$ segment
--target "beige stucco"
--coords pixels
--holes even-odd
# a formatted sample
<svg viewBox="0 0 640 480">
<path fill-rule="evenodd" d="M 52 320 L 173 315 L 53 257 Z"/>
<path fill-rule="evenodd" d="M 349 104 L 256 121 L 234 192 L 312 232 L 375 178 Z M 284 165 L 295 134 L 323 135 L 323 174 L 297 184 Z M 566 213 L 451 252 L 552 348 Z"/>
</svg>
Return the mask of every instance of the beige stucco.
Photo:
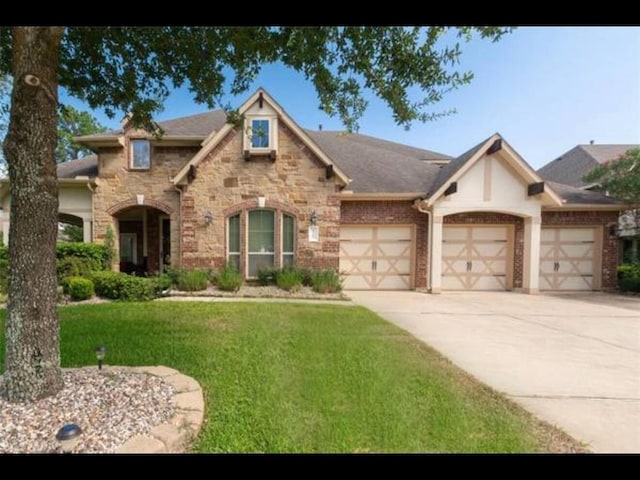
<svg viewBox="0 0 640 480">
<path fill-rule="evenodd" d="M 436 294 L 441 292 L 443 224 L 444 217 L 462 212 L 495 212 L 516 215 L 525 219 L 524 266 L 523 277 L 523 290 L 528 293 L 537 293 L 539 277 L 540 235 L 541 212 L 544 205 L 553 205 L 552 199 L 545 195 L 528 196 L 527 187 L 530 180 L 522 169 L 521 161 L 508 149 L 504 148 L 491 155 L 483 154 L 471 159 L 457 178 L 457 192 L 449 195 L 440 195 L 431 208 L 430 279 L 431 291 Z"/>
</svg>

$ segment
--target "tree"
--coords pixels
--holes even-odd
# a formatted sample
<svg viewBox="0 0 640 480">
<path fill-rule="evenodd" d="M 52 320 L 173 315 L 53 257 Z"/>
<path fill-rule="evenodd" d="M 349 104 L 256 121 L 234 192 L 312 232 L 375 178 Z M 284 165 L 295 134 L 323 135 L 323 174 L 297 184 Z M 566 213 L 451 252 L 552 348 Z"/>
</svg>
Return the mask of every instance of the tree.
<svg viewBox="0 0 640 480">
<path fill-rule="evenodd" d="M 61 105 L 59 111 L 59 119 L 58 134 L 56 152 L 56 161 L 59 163 L 81 158 L 92 153 L 90 150 L 74 142 L 73 137 L 93 134 L 105 131 L 107 129 L 99 123 L 91 113 L 84 111 L 80 111 L 68 105 Z"/>
<path fill-rule="evenodd" d="M 598 183 L 602 190 L 611 196 L 629 202 L 631 209 L 623 213 L 620 217 L 620 225 L 622 229 L 632 234 L 638 234 L 640 225 L 640 149 L 635 148 L 629 150 L 619 157 L 597 166 L 586 175 L 583 180 L 590 183 Z"/>
<path fill-rule="evenodd" d="M 601 189 L 611 196 L 620 199 L 628 201 L 636 206 L 640 205 L 640 149 L 634 148 L 626 152 L 618 158 L 597 166 L 586 175 L 583 180 L 590 183 L 598 183 Z"/>
<path fill-rule="evenodd" d="M 83 242 L 84 237 L 83 234 L 83 227 L 68 223 L 63 225 L 62 233 L 64 237 L 65 241 L 74 242 Z"/>
<path fill-rule="evenodd" d="M 57 188 L 55 159 L 58 87 L 63 85 L 70 94 L 87 102 L 91 108 L 103 108 L 111 118 L 118 112 L 132 112 L 131 122 L 138 127 L 153 128 L 152 113 L 160 108 L 171 86 L 179 87 L 187 81 L 196 101 L 214 108 L 225 93 L 226 72 L 231 72 L 230 94 L 245 92 L 263 65 L 279 62 L 302 73 L 316 87 L 321 107 L 330 115 L 338 115 L 348 129 L 357 129 L 358 121 L 366 106 L 362 93 L 366 89 L 384 100 L 391 108 L 394 120 L 401 125 L 437 118 L 440 114 L 428 111 L 446 92 L 470 81 L 472 75 L 455 70 L 461 54 L 459 44 L 443 46 L 442 36 L 452 29 L 441 27 L 144 27 L 17 27 L 0 29 L 0 75 L 11 74 L 14 78 L 8 133 L 3 146 L 8 165 L 12 203 L 10 223 L 9 248 L 11 278 L 6 322 L 5 395 L 10 401 L 27 401 L 57 393 L 62 384 L 59 363 L 59 328 L 56 306 L 55 246 L 57 229 Z M 483 38 L 498 40 L 508 29 L 496 27 L 464 28 L 451 30 L 467 42 L 475 31 Z M 411 100 L 409 91 L 420 91 L 421 100 Z"/>
</svg>

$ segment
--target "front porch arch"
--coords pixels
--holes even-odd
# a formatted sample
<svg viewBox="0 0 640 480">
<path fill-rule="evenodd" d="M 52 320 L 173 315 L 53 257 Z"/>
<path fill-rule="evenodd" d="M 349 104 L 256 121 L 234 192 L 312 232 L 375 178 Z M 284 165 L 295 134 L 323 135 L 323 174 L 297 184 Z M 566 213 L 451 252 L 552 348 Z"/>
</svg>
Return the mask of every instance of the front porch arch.
<svg viewBox="0 0 640 480">
<path fill-rule="evenodd" d="M 134 196 L 126 200 L 116 203 L 107 209 L 107 213 L 112 216 L 116 216 L 120 212 L 125 209 L 137 206 L 142 206 L 151 207 L 161 211 L 168 215 L 172 215 L 174 209 L 160 201 L 142 195 L 139 202 L 138 196 Z"/>
</svg>

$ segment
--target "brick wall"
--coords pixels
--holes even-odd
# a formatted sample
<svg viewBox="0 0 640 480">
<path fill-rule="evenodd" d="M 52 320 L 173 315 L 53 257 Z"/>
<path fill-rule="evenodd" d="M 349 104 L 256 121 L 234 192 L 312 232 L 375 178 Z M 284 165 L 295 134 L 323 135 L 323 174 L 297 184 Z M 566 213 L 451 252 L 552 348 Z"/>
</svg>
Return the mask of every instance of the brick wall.
<svg viewBox="0 0 640 480">
<path fill-rule="evenodd" d="M 427 269 L 428 265 L 427 244 L 428 226 L 427 215 L 414 209 L 411 201 L 343 201 L 340 210 L 340 224 L 414 224 L 416 229 L 416 237 L 414 275 L 416 289 L 424 289 L 427 285 Z"/>
<path fill-rule="evenodd" d="M 619 243 L 617 237 L 609 234 L 609 226 L 618 224 L 618 212 L 576 211 L 560 211 L 556 212 L 542 212 L 542 225 L 575 226 L 603 225 L 602 249 L 602 290 L 615 290 L 617 283 L 618 247 Z"/>
</svg>

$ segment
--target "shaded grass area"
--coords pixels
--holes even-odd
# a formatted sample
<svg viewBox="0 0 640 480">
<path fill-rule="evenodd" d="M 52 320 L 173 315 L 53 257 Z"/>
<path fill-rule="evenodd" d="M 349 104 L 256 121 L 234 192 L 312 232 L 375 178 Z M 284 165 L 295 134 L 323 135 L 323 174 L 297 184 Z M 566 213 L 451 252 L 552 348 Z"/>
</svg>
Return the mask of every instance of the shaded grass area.
<svg viewBox="0 0 640 480">
<path fill-rule="evenodd" d="M 524 452 L 557 450 L 559 445 L 575 445 L 567 436 L 535 420 L 531 415 L 475 380 L 405 332 L 363 308 L 331 305 L 266 303 L 153 302 L 136 304 L 114 303 L 60 308 L 62 365 L 66 367 L 95 364 L 93 349 L 98 343 L 107 345 L 106 364 L 133 365 L 167 365 L 197 379 L 203 387 L 206 405 L 204 426 L 192 450 L 198 452 Z M 4 359 L 4 338 L 0 338 L 0 355 Z M 0 312 L 3 336 L 5 312 Z"/>
</svg>

